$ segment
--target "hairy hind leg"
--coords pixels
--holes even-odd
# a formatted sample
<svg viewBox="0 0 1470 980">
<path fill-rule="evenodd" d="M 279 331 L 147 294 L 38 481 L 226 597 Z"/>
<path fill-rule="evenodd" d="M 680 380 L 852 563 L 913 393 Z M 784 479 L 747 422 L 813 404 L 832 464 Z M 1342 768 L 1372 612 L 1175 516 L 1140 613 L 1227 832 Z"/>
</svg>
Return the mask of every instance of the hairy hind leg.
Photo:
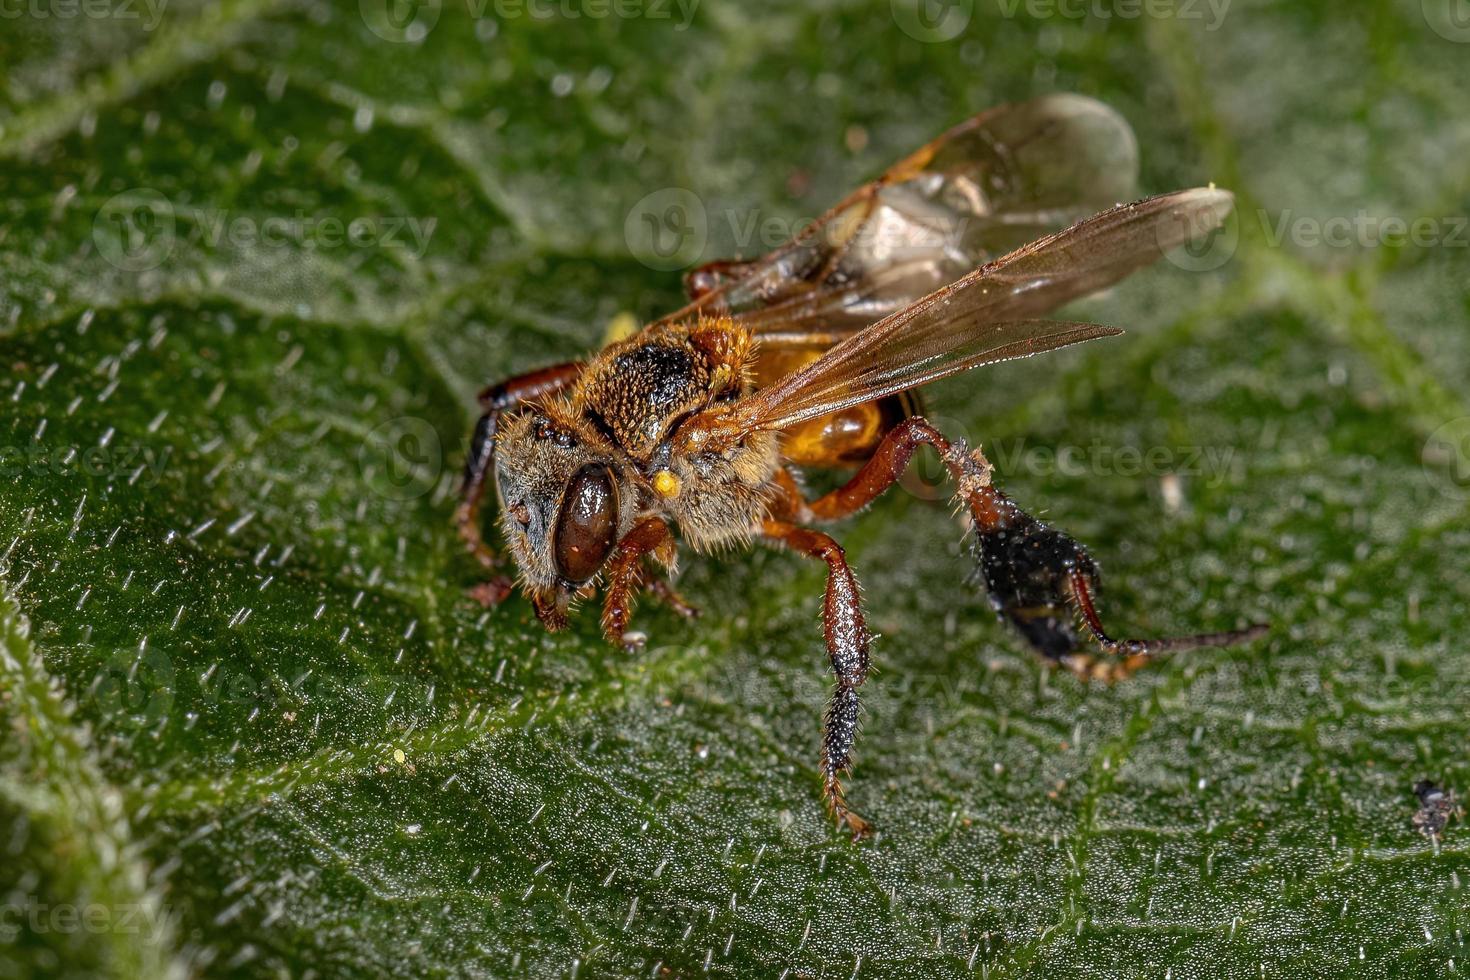
<svg viewBox="0 0 1470 980">
<path fill-rule="evenodd" d="M 1028 514 L 992 485 L 992 468 L 979 449 L 969 450 L 962 441 L 951 442 L 922 416 L 912 416 L 890 430 L 866 464 L 845 485 L 811 502 L 801 500 L 790 477 L 782 481 L 793 517 L 808 520 L 836 520 L 862 510 L 899 479 L 920 447 L 929 444 L 938 452 L 956 486 L 956 496 L 967 509 L 975 529 L 974 554 L 995 611 L 1011 623 L 1039 653 L 1083 676 L 1110 680 L 1125 676 L 1162 653 L 1195 647 L 1229 645 L 1262 635 L 1266 627 L 1256 626 L 1238 631 L 1152 640 L 1113 640 L 1104 629 L 1094 607 L 1100 573 L 1084 548 L 1067 535 Z M 1103 662 L 1078 650 L 1081 640 L 1077 625 L 1078 618 L 1105 652 L 1123 659 Z"/>
<path fill-rule="evenodd" d="M 1229 646 L 1264 635 L 1269 629 L 1263 624 L 1256 624 L 1241 630 L 1198 634 L 1189 636 L 1151 640 L 1114 640 L 1106 633 L 1095 610 L 1093 595 L 1096 587 L 1096 573 L 1090 578 L 1079 569 L 1072 569 L 1068 584 L 1069 592 L 1083 623 L 1103 650 L 1120 658 L 1103 662 L 1087 654 L 1068 654 L 1064 664 L 1083 678 L 1113 681 L 1125 678 L 1160 655 L 1182 649 Z"/>
<path fill-rule="evenodd" d="M 829 662 L 837 683 L 824 719 L 821 764 L 824 800 L 839 828 L 846 827 L 856 840 L 871 835 L 872 825 L 848 808 L 840 777 L 850 771 L 852 749 L 856 739 L 859 720 L 858 688 L 868 675 L 870 638 L 861 606 L 860 589 L 839 544 L 824 533 L 779 521 L 766 521 L 762 529 L 766 537 L 804 555 L 822 560 L 828 565 L 828 578 L 824 598 L 822 621 Z"/>
</svg>

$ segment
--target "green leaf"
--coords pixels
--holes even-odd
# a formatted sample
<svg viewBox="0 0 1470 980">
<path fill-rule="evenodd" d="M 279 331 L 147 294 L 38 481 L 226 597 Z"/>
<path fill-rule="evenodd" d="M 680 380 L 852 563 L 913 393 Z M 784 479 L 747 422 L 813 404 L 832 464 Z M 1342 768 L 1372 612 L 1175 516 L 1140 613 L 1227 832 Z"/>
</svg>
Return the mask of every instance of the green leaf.
<svg viewBox="0 0 1470 980">
<path fill-rule="evenodd" d="M 1452 975 L 1465 969 L 1470 848 L 1461 822 L 1432 842 L 1412 826 L 1419 779 L 1465 790 L 1470 578 L 1466 444 L 1470 413 L 1466 39 L 1449 4 L 1210 4 L 886 3 L 375 4 L 241 0 L 224 4 L 26 4 L 0 36 L 0 585 L 0 975 L 990 976 Z M 545 635 L 522 599 L 487 613 L 466 595 L 479 574 L 450 526 L 455 481 L 482 384 L 594 348 L 617 313 L 649 317 L 678 303 L 678 274 L 641 265 L 625 224 L 645 195 L 683 187 L 705 208 L 703 258 L 764 249 L 760 221 L 787 230 L 943 128 L 990 104 L 1061 89 L 1102 97 L 1135 125 L 1148 193 L 1215 181 L 1239 195 L 1233 230 L 1193 267 L 1151 269 L 1079 310 L 1130 335 L 941 384 L 931 404 L 945 430 L 984 445 L 1013 496 L 1084 540 L 1107 571 L 1109 622 L 1143 636 L 1270 621 L 1269 641 L 1179 656 L 1111 688 L 1047 670 L 989 612 L 941 493 L 897 492 L 840 530 L 880 637 L 850 797 L 882 834 L 861 847 L 833 832 L 817 800 L 818 731 L 828 681 L 818 628 L 821 568 L 772 551 L 687 559 L 680 589 L 706 611 L 695 626 L 648 602 L 636 621 L 653 639 L 637 656 L 607 648 L 588 608 L 565 634 Z M 1393 242 L 1393 218 L 1421 231 Z"/>
</svg>

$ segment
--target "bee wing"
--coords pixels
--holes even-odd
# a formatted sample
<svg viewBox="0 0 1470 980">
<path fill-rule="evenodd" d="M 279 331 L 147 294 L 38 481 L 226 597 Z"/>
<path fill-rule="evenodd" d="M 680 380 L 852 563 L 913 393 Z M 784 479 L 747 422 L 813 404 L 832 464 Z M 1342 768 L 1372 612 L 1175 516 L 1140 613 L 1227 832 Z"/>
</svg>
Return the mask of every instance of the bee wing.
<svg viewBox="0 0 1470 980">
<path fill-rule="evenodd" d="M 845 199 L 787 243 L 755 261 L 725 265 L 724 271 L 703 273 L 714 288 L 664 320 L 686 320 L 698 315 L 732 315 L 756 334 L 808 334 L 815 330 L 844 335 L 900 310 L 990 260 L 1084 216 L 1133 197 L 1137 171 L 1137 145 L 1129 125 L 1115 110 L 1089 97 L 1061 94 L 992 109 L 957 125 Z"/>
<path fill-rule="evenodd" d="M 1113 283 L 1220 224 L 1232 207 L 1233 195 L 1214 188 L 1195 188 L 1115 207 L 1017 250 L 936 291 L 907 308 L 842 340 L 813 362 L 740 400 L 730 410 L 737 431 L 780 428 L 912 388 L 985 364 L 1025 356 L 1121 332 L 1096 325 L 1034 319 L 1061 305 Z"/>
</svg>

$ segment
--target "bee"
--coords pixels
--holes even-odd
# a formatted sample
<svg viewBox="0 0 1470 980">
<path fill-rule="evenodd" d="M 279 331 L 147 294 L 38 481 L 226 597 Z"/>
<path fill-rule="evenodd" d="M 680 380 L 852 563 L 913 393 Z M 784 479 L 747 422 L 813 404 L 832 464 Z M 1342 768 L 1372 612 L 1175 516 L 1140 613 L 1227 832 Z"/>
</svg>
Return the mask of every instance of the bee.
<svg viewBox="0 0 1470 980">
<path fill-rule="evenodd" d="M 500 501 L 500 528 L 524 591 L 547 629 L 564 627 L 572 600 L 603 590 L 602 627 L 609 641 L 636 650 L 644 637 L 628 630 L 634 597 L 645 588 L 689 617 L 696 612 L 670 587 L 678 538 L 703 554 L 762 541 L 823 562 L 828 570 L 821 619 L 827 657 L 836 682 L 824 719 L 820 762 L 823 801 L 838 825 L 860 839 L 873 828 L 846 803 L 844 788 L 859 723 L 859 690 L 870 669 L 870 640 L 857 579 L 837 540 L 815 526 L 859 513 L 900 479 L 915 453 L 927 444 L 939 455 L 973 530 L 973 557 L 992 605 L 1044 658 L 1089 678 L 1120 679 L 1168 650 L 1239 643 L 1262 633 L 1263 627 L 1158 640 L 1113 639 L 1097 616 L 1098 568 L 1081 544 L 1025 512 L 998 488 L 982 450 L 945 436 L 924 417 L 915 388 L 976 368 L 1116 335 L 1108 326 L 1043 318 L 1062 304 L 1102 289 L 1219 226 L 1233 207 L 1230 193 L 1209 186 L 1116 205 L 1132 196 L 1138 155 L 1131 129 L 1116 112 L 1090 98 L 1058 95 L 990 110 L 959 124 L 856 191 L 784 245 L 758 259 L 701 265 L 685 278 L 689 304 L 586 358 L 545 368 L 484 389 L 466 464 L 457 524 L 472 553 L 494 574 L 476 593 L 488 605 L 508 597 L 515 585 L 482 537 L 479 509 L 492 476 Z M 856 470 L 845 485 L 808 500 L 799 474 L 812 468 Z M 1100 647 L 1101 656 L 1082 650 L 1084 636 Z"/>
</svg>

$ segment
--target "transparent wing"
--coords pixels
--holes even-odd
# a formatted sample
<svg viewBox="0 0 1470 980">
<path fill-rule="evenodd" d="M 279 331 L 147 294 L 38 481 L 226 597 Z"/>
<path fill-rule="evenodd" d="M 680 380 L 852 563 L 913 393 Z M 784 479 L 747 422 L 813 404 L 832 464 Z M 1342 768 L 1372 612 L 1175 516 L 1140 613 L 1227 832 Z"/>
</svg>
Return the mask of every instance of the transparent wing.
<svg viewBox="0 0 1470 980">
<path fill-rule="evenodd" d="M 901 311 L 842 340 L 815 361 L 742 399 L 728 410 L 737 431 L 782 428 L 841 409 L 913 388 L 981 365 L 1045 351 L 1120 332 L 1095 325 L 1035 319 L 1065 303 L 1112 284 L 1174 249 L 1217 228 L 1232 208 L 1232 194 L 1213 188 L 1196 188 L 1113 208 L 1015 251 L 934 292 Z"/>
<path fill-rule="evenodd" d="M 751 262 L 717 264 L 695 274 L 702 295 L 666 320 L 686 319 L 698 313 L 732 314 L 758 334 L 829 332 L 841 336 L 896 312 L 994 258 L 1084 216 L 1133 197 L 1137 171 L 1137 145 L 1128 123 L 1115 111 L 1092 98 L 1063 94 L 992 109 L 957 125 L 845 199 L 785 245 Z"/>
</svg>

